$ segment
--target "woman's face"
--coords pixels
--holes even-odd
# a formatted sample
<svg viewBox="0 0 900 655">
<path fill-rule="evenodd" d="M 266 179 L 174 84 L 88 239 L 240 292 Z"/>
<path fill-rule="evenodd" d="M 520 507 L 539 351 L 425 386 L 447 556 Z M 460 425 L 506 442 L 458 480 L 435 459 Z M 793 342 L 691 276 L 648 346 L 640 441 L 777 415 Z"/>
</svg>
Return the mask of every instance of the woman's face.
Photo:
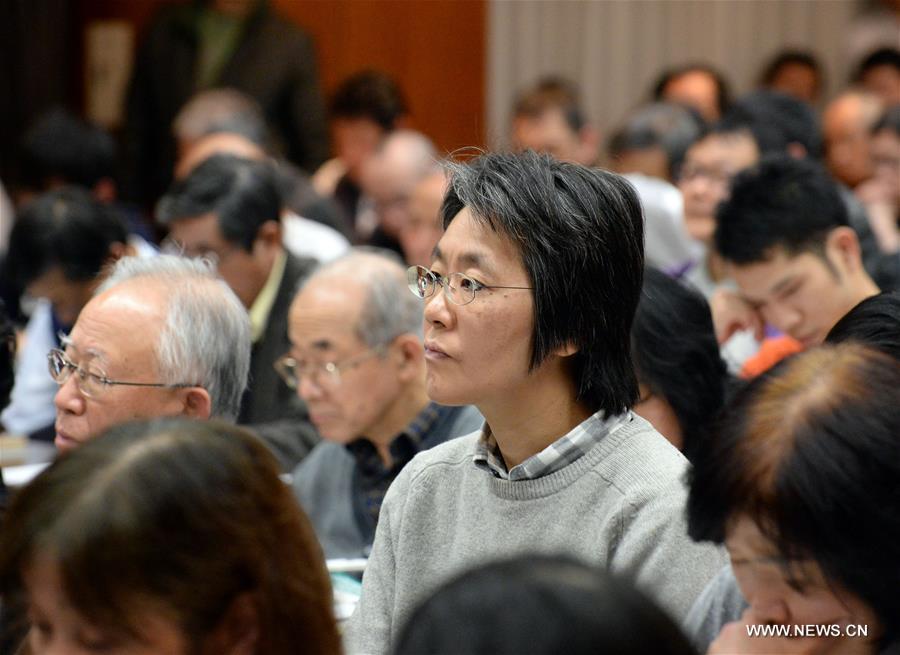
<svg viewBox="0 0 900 655">
<path fill-rule="evenodd" d="M 508 402 L 519 386 L 534 378 L 529 372 L 533 323 L 533 296 L 529 289 L 481 289 L 470 304 L 455 305 L 437 287 L 434 294 L 425 300 L 425 346 L 428 394 L 434 401 L 451 405 Z M 530 281 L 517 249 L 512 242 L 474 220 L 468 208 L 464 208 L 455 217 L 438 243 L 431 268 L 437 275 L 446 276 L 459 272 L 485 285 L 531 287 Z"/>
<path fill-rule="evenodd" d="M 102 653 L 106 655 L 187 655 L 190 651 L 187 638 L 171 619 L 166 618 L 162 614 L 149 611 L 140 615 L 137 622 L 143 632 L 142 639 L 121 635 L 120 631 L 96 625 L 89 621 L 74 608 L 63 593 L 59 569 L 55 562 L 46 557 L 39 557 L 25 573 L 24 577 L 28 601 L 28 616 L 31 627 L 27 639 L 32 655 L 82 655 Z"/>
<path fill-rule="evenodd" d="M 726 544 L 736 578 L 756 622 L 763 624 L 790 625 L 839 625 L 868 626 L 868 640 L 877 639 L 880 631 L 877 617 L 862 599 L 826 578 L 820 566 L 813 560 L 804 560 L 787 563 L 772 542 L 759 529 L 753 520 L 743 516 L 733 521 L 727 533 Z M 859 642 L 865 641 L 860 637 L 850 641 Z"/>
</svg>

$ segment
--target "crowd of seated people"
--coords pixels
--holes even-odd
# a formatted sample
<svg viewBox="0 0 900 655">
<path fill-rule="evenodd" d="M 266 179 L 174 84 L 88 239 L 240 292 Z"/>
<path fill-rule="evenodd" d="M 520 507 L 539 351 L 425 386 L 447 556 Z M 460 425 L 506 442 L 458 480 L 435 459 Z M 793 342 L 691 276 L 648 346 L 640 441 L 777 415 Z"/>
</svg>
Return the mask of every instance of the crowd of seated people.
<svg viewBox="0 0 900 655">
<path fill-rule="evenodd" d="M 741 96 L 717 67 L 695 60 L 666 70 L 616 129 L 602 136 L 575 82 L 553 74 L 520 89 L 509 114 L 508 148 L 448 155 L 419 127 L 398 81 L 376 69 L 351 74 L 324 103 L 309 65 L 280 64 L 264 85 L 226 55 L 261 39 L 282 54 L 307 52 L 307 37 L 271 13 L 238 1 L 216 18 L 217 3 L 163 12 L 139 54 L 122 149 L 105 131 L 59 108 L 37 118 L 22 140 L 21 179 L 7 182 L 16 216 L 0 261 L 0 440 L 22 436 L 55 444 L 54 459 L 27 484 L 0 481 L 0 653 L 443 654 L 459 653 L 788 654 L 900 654 L 900 522 L 900 51 L 883 47 L 860 61 L 849 84 L 828 98 L 824 69 L 812 52 L 790 48 L 762 63 L 757 88 Z M 155 56 L 182 45 L 181 22 L 199 39 L 196 88 L 166 89 Z M 306 123 L 277 103 L 270 81 L 288 78 L 292 102 L 311 102 Z M 354 600 L 352 617 L 336 610 L 348 588 Z M 333 158 L 323 152 L 325 122 L 331 129 Z M 121 154 L 131 177 L 128 190 L 116 167 Z"/>
</svg>

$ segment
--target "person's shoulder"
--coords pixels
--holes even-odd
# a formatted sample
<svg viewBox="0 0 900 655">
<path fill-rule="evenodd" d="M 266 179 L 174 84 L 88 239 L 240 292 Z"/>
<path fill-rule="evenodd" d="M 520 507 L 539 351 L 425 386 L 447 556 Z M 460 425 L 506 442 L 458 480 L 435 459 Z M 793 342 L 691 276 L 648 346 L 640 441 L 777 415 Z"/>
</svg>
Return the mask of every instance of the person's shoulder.
<svg viewBox="0 0 900 655">
<path fill-rule="evenodd" d="M 295 482 L 302 480 L 309 480 L 324 474 L 329 476 L 336 469 L 353 467 L 354 461 L 352 456 L 343 445 L 333 442 L 323 440 L 314 446 L 307 456 L 293 469 L 292 476 Z"/>
<path fill-rule="evenodd" d="M 475 449 L 475 445 L 481 433 L 479 429 L 462 436 L 458 436 L 417 454 L 404 469 L 408 478 L 412 481 L 424 474 L 431 472 L 444 471 L 458 468 L 466 464 L 471 464 Z"/>
</svg>

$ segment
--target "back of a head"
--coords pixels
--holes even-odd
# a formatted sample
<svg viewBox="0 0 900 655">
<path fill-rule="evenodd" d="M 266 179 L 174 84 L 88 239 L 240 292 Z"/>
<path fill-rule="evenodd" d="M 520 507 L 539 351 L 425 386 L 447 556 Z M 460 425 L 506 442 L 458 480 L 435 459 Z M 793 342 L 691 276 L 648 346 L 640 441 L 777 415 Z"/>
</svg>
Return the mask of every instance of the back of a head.
<svg viewBox="0 0 900 655">
<path fill-rule="evenodd" d="M 14 499 L 0 543 L 0 592 L 8 603 L 22 601 L 23 576 L 39 557 L 50 558 L 58 567 L 63 595 L 80 615 L 104 631 L 132 639 L 142 636 L 141 613 L 149 607 L 169 618 L 185 633 L 193 652 L 200 652 L 203 641 L 223 622 L 236 599 L 249 595 L 259 632 L 254 653 L 287 653 L 302 643 L 304 652 L 330 654 L 340 652 L 331 606 L 330 582 L 312 528 L 294 500 L 290 489 L 279 479 L 277 462 L 251 433 L 216 422 L 169 420 L 121 425 L 74 452 L 58 459 Z"/>
<path fill-rule="evenodd" d="M 572 131 L 577 132 L 583 128 L 587 121 L 581 106 L 580 93 L 575 83 L 561 76 L 548 76 L 540 80 L 532 87 L 522 92 L 514 103 L 513 117 L 539 118 L 550 110 L 560 110 L 567 124 Z"/>
<path fill-rule="evenodd" d="M 215 154 L 196 166 L 187 177 L 174 183 L 167 193 L 159 202 L 156 209 L 156 219 L 162 225 L 167 226 L 178 220 L 216 214 L 223 237 L 229 242 L 236 244 L 249 251 L 254 243 L 260 226 L 267 221 L 280 221 L 281 197 L 278 179 L 273 166 L 268 162 L 249 160 L 225 154 Z"/>
<path fill-rule="evenodd" d="M 572 358 L 573 377 L 579 398 L 595 410 L 602 409 L 612 416 L 632 406 L 638 395 L 629 346 L 631 325 L 640 293 L 643 268 L 643 216 L 635 190 L 621 175 L 561 161 L 529 151 L 520 154 L 488 153 L 462 164 L 449 164 L 450 178 L 441 213 L 445 230 L 462 208 L 468 208 L 476 221 L 515 244 L 533 288 L 534 314 L 531 367 L 536 368 L 557 348 L 572 344 L 579 350 Z"/>
<path fill-rule="evenodd" d="M 756 166 L 742 172 L 733 180 L 730 196 L 718 207 L 715 237 L 716 250 L 727 260 L 738 265 L 743 265 L 767 260 L 778 247 L 790 255 L 808 251 L 821 254 L 825 241 L 831 230 L 848 224 L 847 211 L 835 183 L 820 165 L 808 160 L 799 160 L 785 156 L 766 157 Z"/>
<path fill-rule="evenodd" d="M 821 157 L 823 148 L 820 126 L 814 109 L 805 102 L 784 93 L 766 89 L 762 89 L 747 94 L 738 99 L 730 108 L 723 120 L 735 124 L 745 124 L 756 136 L 762 154 L 792 154 L 796 156 L 807 156 L 817 159 Z"/>
<path fill-rule="evenodd" d="M 849 341 L 861 343 L 900 360 L 900 292 L 878 294 L 863 300 L 832 327 L 825 340 L 829 343 L 838 343 Z"/>
<path fill-rule="evenodd" d="M 688 507 L 689 532 L 693 539 L 722 542 L 733 519 L 743 516 L 751 519 L 787 560 L 812 559 L 820 565 L 827 579 L 865 600 L 881 620 L 888 639 L 900 635 L 900 604 L 896 592 L 896 563 L 900 557 L 900 499 L 897 495 L 897 481 L 900 477 L 900 414 L 897 410 L 900 370 L 895 359 L 857 343 L 820 346 L 791 357 L 739 391 L 724 414 L 713 439 L 694 461 Z"/>
<path fill-rule="evenodd" d="M 239 134 L 259 146 L 266 147 L 268 138 L 268 131 L 262 109 L 253 98 L 234 89 L 224 88 L 203 91 L 193 96 L 180 110 L 173 122 L 173 131 L 177 140 L 183 143 L 192 143 L 207 135 L 224 132 Z"/>
<path fill-rule="evenodd" d="M 22 172 L 24 184 L 33 189 L 44 190 L 51 184 L 76 184 L 92 189 L 101 179 L 114 177 L 116 154 L 115 142 L 109 134 L 99 127 L 86 122 L 63 109 L 53 109 L 38 119 L 25 134 L 22 145 L 23 151 Z"/>
<path fill-rule="evenodd" d="M 52 267 L 59 266 L 66 280 L 83 281 L 95 279 L 110 256 L 110 247 L 115 243 L 126 244 L 128 236 L 124 220 L 113 208 L 98 201 L 85 189 L 78 187 L 65 187 L 40 195 L 21 210 L 10 234 L 9 251 L 6 268 L 14 284 L 25 287 Z"/>
<path fill-rule="evenodd" d="M 408 112 L 407 102 L 398 84 L 387 74 L 373 70 L 365 70 L 346 78 L 338 87 L 332 96 L 329 108 L 330 119 L 370 119 L 388 133 L 397 127 L 399 122 Z"/>
<path fill-rule="evenodd" d="M 682 449 L 690 460 L 697 449 L 703 448 L 709 426 L 725 402 L 728 375 L 726 366 L 721 357 L 709 305 L 701 294 L 655 269 L 647 269 L 644 273 L 643 289 L 631 333 L 635 365 L 640 382 L 665 399 L 673 409 L 679 422 L 684 440 Z"/>
<path fill-rule="evenodd" d="M 671 619 L 627 582 L 614 578 L 602 571 L 563 556 L 524 555 L 513 559 L 489 563 L 466 572 L 445 584 L 413 613 L 400 635 L 394 655 L 449 655 L 463 652 L 472 655 L 518 655 L 525 652 L 535 655 L 613 653 L 620 655 L 688 655 L 694 651 Z"/>
<path fill-rule="evenodd" d="M 224 281 L 218 278 L 208 262 L 170 255 L 162 255 L 151 258 L 125 257 L 119 260 L 98 290 L 98 295 L 120 285 L 161 285 L 168 300 L 166 318 L 157 348 L 157 356 L 162 383 L 177 384 L 186 379 L 195 380 L 211 395 L 211 416 L 232 421 L 238 416 L 241 398 L 248 382 L 251 344 L 249 317 L 243 305 Z"/>
<path fill-rule="evenodd" d="M 668 162 L 670 178 L 675 180 L 677 171 L 688 149 L 696 140 L 701 132 L 703 121 L 696 112 L 679 104 L 663 102 L 655 102 L 639 109 L 631 115 L 626 124 L 609 143 L 612 157 L 627 151 L 659 147 L 665 152 Z"/>
</svg>

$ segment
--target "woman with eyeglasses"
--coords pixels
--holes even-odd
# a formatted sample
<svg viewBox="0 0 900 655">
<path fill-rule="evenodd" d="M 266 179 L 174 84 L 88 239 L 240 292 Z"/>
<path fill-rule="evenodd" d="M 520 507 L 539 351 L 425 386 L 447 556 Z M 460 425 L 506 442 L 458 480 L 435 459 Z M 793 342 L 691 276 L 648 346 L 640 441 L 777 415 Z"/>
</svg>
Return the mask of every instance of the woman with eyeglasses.
<svg viewBox="0 0 900 655">
<path fill-rule="evenodd" d="M 630 411 L 639 394 L 629 349 L 630 328 L 640 292 L 643 263 L 641 210 L 634 189 L 621 177 L 528 152 L 520 155 L 488 154 L 453 167 L 442 210 L 445 231 L 436 248 L 431 268 L 416 266 L 409 270 L 410 291 L 423 299 L 428 394 L 436 403 L 476 405 L 487 422 L 482 430 L 417 455 L 395 480 L 384 502 L 359 606 L 348 627 L 349 652 L 388 652 L 415 605 L 450 577 L 486 559 L 526 552 L 562 552 L 595 565 L 628 572 L 646 592 L 675 616 L 682 617 L 705 584 L 724 561 L 719 549 L 690 543 L 682 516 L 686 493 L 682 480 L 687 460 L 648 423 Z"/>
<path fill-rule="evenodd" d="M 221 423 L 171 420 L 123 425 L 59 458 L 13 499 L 0 539 L 0 598 L 5 606 L 28 618 L 22 652 L 30 655 L 100 653 L 112 655 L 268 655 L 302 652 L 317 655 L 337 655 L 341 649 L 333 615 L 330 582 L 315 535 L 287 485 L 279 478 L 277 461 L 251 433 Z"/>
<path fill-rule="evenodd" d="M 689 525 L 692 538 L 726 544 L 732 565 L 714 580 L 698 601 L 685 624 L 697 644 L 713 655 L 828 653 L 843 655 L 900 654 L 900 422 L 900 369 L 895 358 L 857 343 L 821 346 L 790 358 L 737 393 L 706 448 L 697 453 L 691 478 Z"/>
</svg>

